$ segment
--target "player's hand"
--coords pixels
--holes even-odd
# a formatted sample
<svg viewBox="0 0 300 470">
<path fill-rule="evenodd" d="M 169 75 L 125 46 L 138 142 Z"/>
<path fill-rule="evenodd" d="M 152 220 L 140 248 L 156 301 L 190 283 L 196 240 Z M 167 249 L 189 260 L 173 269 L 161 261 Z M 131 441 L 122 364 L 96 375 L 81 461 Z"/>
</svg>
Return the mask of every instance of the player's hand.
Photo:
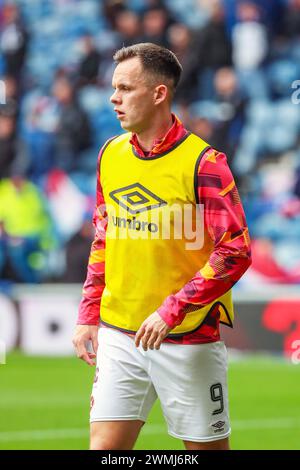
<svg viewBox="0 0 300 470">
<path fill-rule="evenodd" d="M 144 350 L 147 351 L 147 349 L 159 349 L 163 340 L 168 334 L 171 330 L 171 329 L 160 316 L 157 312 L 152 313 L 143 323 L 136 334 L 135 343 L 137 348 L 141 343 Z"/>
<path fill-rule="evenodd" d="M 76 351 L 77 357 L 81 359 L 91 366 L 94 366 L 98 347 L 98 325 L 77 325 L 75 331 L 74 336 L 72 341 Z M 86 344 L 89 341 L 91 341 L 93 350 L 93 352 L 88 352 Z"/>
</svg>

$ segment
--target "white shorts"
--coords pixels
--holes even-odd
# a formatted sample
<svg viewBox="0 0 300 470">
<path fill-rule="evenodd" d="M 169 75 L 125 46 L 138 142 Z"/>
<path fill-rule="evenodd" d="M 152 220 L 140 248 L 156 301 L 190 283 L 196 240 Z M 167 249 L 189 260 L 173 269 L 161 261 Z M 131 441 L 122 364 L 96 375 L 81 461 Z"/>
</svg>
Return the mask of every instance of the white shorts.
<svg viewBox="0 0 300 470">
<path fill-rule="evenodd" d="M 133 337 L 110 328 L 100 328 L 95 380 L 92 391 L 90 421 L 141 420 L 145 422 L 155 400 L 159 397 L 170 435 L 184 440 L 198 442 L 209 442 L 227 437 L 230 433 L 228 409 L 227 373 L 227 352 L 224 343 L 220 341 L 206 344 L 186 345 L 163 343 L 160 349 L 144 351 L 141 346 L 136 348 Z"/>
</svg>

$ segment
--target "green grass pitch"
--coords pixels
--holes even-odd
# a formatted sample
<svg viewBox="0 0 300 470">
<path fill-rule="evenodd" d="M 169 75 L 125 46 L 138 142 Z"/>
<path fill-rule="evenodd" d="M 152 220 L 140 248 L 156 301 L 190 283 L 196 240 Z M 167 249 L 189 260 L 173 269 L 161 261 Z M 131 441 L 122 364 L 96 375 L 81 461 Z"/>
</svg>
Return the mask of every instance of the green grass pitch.
<svg viewBox="0 0 300 470">
<path fill-rule="evenodd" d="M 76 358 L 55 358 L 27 357 L 16 351 L 8 356 L 6 365 L 0 365 L 0 449 L 88 449 L 88 427 L 89 399 L 94 371 Z M 231 444 L 232 449 L 300 449 L 300 366 L 278 359 L 256 356 L 230 362 L 229 371 L 229 392 L 232 427 Z M 154 407 L 136 445 L 136 449 L 156 450 L 161 449 L 183 449 L 181 441 L 168 436 L 158 402 Z"/>
</svg>

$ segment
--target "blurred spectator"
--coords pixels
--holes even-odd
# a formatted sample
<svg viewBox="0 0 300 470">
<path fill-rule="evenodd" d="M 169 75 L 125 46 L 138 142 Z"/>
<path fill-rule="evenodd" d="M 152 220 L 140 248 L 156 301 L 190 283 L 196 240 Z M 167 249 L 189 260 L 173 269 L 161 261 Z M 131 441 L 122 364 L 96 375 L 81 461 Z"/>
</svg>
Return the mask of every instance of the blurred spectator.
<svg viewBox="0 0 300 470">
<path fill-rule="evenodd" d="M 195 45 L 195 40 L 191 32 L 187 26 L 182 23 L 175 23 L 168 28 L 168 40 L 170 45 L 170 49 L 175 53 L 183 67 L 181 78 L 176 91 L 176 99 L 179 104 L 190 104 L 193 100 L 197 98 L 198 82 L 198 69 L 199 65 Z"/>
<path fill-rule="evenodd" d="M 18 6 L 12 3 L 4 4 L 2 26 L 0 36 L 0 50 L 4 56 L 5 64 L 5 73 L 14 77 L 19 81 L 26 55 L 29 37 L 27 32 L 24 27 L 23 23 L 21 21 Z"/>
<path fill-rule="evenodd" d="M 295 39 L 296 38 L 300 39 L 300 0 L 289 0 L 283 23 L 283 32 L 286 37 Z"/>
<path fill-rule="evenodd" d="M 116 19 L 119 13 L 124 10 L 126 9 L 126 1 L 124 0 L 103 0 L 103 4 L 101 6 L 102 11 L 109 24 L 109 26 L 113 29 L 117 28 L 116 27 Z"/>
<path fill-rule="evenodd" d="M 261 17 L 263 22 L 266 26 L 271 36 L 273 37 L 279 34 L 281 34 L 283 26 L 283 22 L 282 20 L 284 16 L 287 7 L 286 3 L 290 0 L 254 0 L 261 10 Z"/>
<path fill-rule="evenodd" d="M 237 11 L 238 23 L 234 26 L 232 35 L 233 55 L 233 59 L 234 65 L 238 73 L 243 88 L 250 98 L 266 98 L 268 95 L 267 85 L 261 68 L 267 58 L 269 51 L 269 40 L 266 26 L 261 22 L 261 14 L 259 6 L 250 1 L 243 1 L 237 4 Z"/>
<path fill-rule="evenodd" d="M 198 52 L 200 76 L 200 97 L 203 99 L 213 99 L 213 77 L 215 72 L 218 68 L 231 65 L 232 61 L 232 56 L 231 43 L 226 31 L 223 6 L 220 0 L 213 0 L 210 5 L 211 14 L 211 18 L 205 27 L 198 32 Z"/>
<path fill-rule="evenodd" d="M 207 24 L 199 33 L 199 57 L 201 66 L 216 69 L 223 66 L 231 65 L 232 61 L 231 53 L 232 55 L 230 40 L 226 32 L 225 25 L 224 9 L 223 4 L 220 0 L 212 0 L 210 3 L 210 19 Z"/>
<path fill-rule="evenodd" d="M 17 116 L 19 109 L 18 110 L 19 92 L 18 85 L 16 79 L 12 76 L 6 75 L 0 79 L 5 83 L 5 105 L 9 108 L 10 112 L 11 113 L 15 114 Z"/>
<path fill-rule="evenodd" d="M 266 27 L 261 22 L 261 14 L 258 6 L 252 2 L 244 1 L 238 4 L 237 9 L 238 21 L 233 30 L 233 59 L 235 66 L 239 69 L 251 70 L 256 69 L 262 64 L 266 57 L 268 52 L 268 40 Z"/>
<path fill-rule="evenodd" d="M 86 33 L 81 39 L 82 49 L 83 53 L 83 57 L 79 65 L 78 70 L 78 81 L 80 86 L 97 83 L 99 68 L 101 60 L 101 56 L 94 44 L 92 36 Z"/>
<path fill-rule="evenodd" d="M 54 82 L 52 91 L 58 105 L 58 124 L 55 142 L 55 148 L 56 166 L 61 169 L 67 172 L 75 170 L 77 162 L 81 152 L 91 146 L 91 131 L 88 117 L 77 100 L 76 91 L 69 78 L 63 75 L 57 77 Z"/>
<path fill-rule="evenodd" d="M 81 227 L 83 218 L 86 211 L 87 202 L 87 197 L 79 190 L 77 185 L 73 181 L 67 174 L 60 170 L 56 169 L 48 173 L 45 183 L 45 193 L 48 203 L 49 211 L 55 224 L 56 231 L 61 240 L 65 242 L 71 238 Z"/>
<path fill-rule="evenodd" d="M 295 185 L 294 189 L 294 193 L 300 201 L 300 167 L 298 167 L 296 171 Z"/>
<path fill-rule="evenodd" d="M 282 214 L 288 218 L 292 218 L 296 217 L 300 215 L 300 166 L 295 169 L 295 178 L 292 194 L 285 203 L 282 208 Z"/>
<path fill-rule="evenodd" d="M 10 111 L 9 105 L 2 105 L 0 108 L 0 179 L 8 176 L 10 172 L 10 169 L 15 159 L 16 155 L 16 142 L 15 135 L 16 123 L 14 113 Z"/>
<path fill-rule="evenodd" d="M 151 7 L 144 12 L 142 22 L 142 29 L 143 33 L 139 41 L 142 42 L 151 42 L 169 48 L 169 42 L 167 36 L 167 29 L 171 22 L 170 16 L 168 10 L 163 6 L 155 6 Z"/>
<path fill-rule="evenodd" d="M 139 17 L 135 12 L 128 10 L 123 10 L 118 12 L 115 19 L 115 28 L 118 34 L 118 38 L 117 39 L 118 43 L 118 47 L 126 47 L 135 43 L 138 42 L 138 38 L 140 34 L 140 21 Z"/>
<path fill-rule="evenodd" d="M 31 283 L 40 282 L 45 274 L 46 251 L 52 246 L 53 241 L 51 238 L 51 222 L 46 210 L 43 198 L 34 184 L 28 181 L 19 175 L 13 175 L 11 179 L 3 179 L 0 183 L 0 218 L 2 229 L 1 241 L 2 261 L 2 267 L 0 264 L 0 273 L 3 268 L 6 258 L 8 258 L 10 264 L 18 280 L 22 282 Z"/>
<path fill-rule="evenodd" d="M 92 216 L 89 214 L 85 219 L 80 229 L 68 242 L 66 246 L 66 269 L 62 281 L 70 283 L 82 283 L 86 276 L 86 267 L 90 251 L 91 243 L 93 240 L 94 234 L 94 230 L 92 222 Z"/>
<path fill-rule="evenodd" d="M 245 119 L 246 101 L 239 88 L 236 74 L 233 68 L 221 68 L 216 73 L 214 79 L 214 83 L 216 98 L 216 103 L 218 107 L 218 122 L 214 136 L 214 145 L 226 153 L 229 161 L 232 159 L 238 146 L 241 132 Z"/>
<path fill-rule="evenodd" d="M 148 10 L 146 9 L 157 7 L 162 8 L 166 8 L 166 1 L 164 0 L 144 0 L 144 10 Z"/>
<path fill-rule="evenodd" d="M 77 100 L 76 90 L 70 78 L 61 70 L 53 82 L 52 91 L 53 96 L 39 96 L 35 99 L 33 105 L 27 109 L 27 116 L 26 129 L 24 133 L 25 149 L 26 151 L 22 158 L 28 160 L 26 174 L 35 182 L 40 184 L 42 179 L 52 170 L 56 167 L 62 169 L 67 172 L 71 172 L 75 170 L 82 152 L 90 147 L 92 139 L 90 126 L 88 117 L 81 107 Z"/>
<path fill-rule="evenodd" d="M 204 140 L 210 142 L 211 145 L 214 146 L 214 137 L 215 129 L 214 124 L 211 120 L 206 118 L 206 117 L 199 115 L 193 115 L 195 116 L 191 116 L 190 123 L 189 127 L 192 132 L 199 136 Z"/>
<path fill-rule="evenodd" d="M 24 141 L 24 150 L 21 156 L 22 161 L 18 161 L 18 165 L 23 168 L 29 178 L 36 183 L 40 183 L 40 180 L 55 166 L 55 138 L 58 125 L 58 107 L 52 97 L 41 95 L 43 96 L 37 96 L 31 106 L 26 109 L 24 131 L 23 135 Z"/>
<path fill-rule="evenodd" d="M 0 0 L 0 30 L 1 30 L 3 23 L 3 12 L 4 0 Z"/>
</svg>

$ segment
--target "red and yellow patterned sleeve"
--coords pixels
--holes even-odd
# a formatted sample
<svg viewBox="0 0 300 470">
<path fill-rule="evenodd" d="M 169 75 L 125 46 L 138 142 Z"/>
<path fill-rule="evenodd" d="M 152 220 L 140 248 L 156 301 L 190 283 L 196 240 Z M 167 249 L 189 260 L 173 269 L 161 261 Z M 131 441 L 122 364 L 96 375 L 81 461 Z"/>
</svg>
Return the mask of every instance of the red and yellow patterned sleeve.
<svg viewBox="0 0 300 470">
<path fill-rule="evenodd" d="M 198 182 L 197 189 L 199 202 L 204 208 L 204 226 L 213 242 L 213 249 L 207 262 L 201 270 L 179 291 L 175 294 L 167 297 L 161 307 L 157 311 L 167 324 L 173 328 L 182 322 L 187 312 L 197 304 L 201 307 L 210 303 L 227 292 L 240 278 L 251 264 L 250 240 L 244 212 L 234 180 L 225 155 L 210 148 L 204 155 L 200 162 L 198 169 Z"/>
<path fill-rule="evenodd" d="M 100 151 L 98 158 L 97 171 L 97 181 L 96 204 L 93 216 L 93 222 L 95 229 L 95 234 L 90 253 L 87 271 L 87 276 L 83 286 L 82 297 L 79 307 L 79 311 L 77 324 L 84 325 L 98 325 L 100 320 L 100 306 L 101 298 L 105 285 L 105 241 L 107 224 L 104 198 L 100 180 L 100 162 L 102 154 L 106 146 L 104 146 Z"/>
</svg>

